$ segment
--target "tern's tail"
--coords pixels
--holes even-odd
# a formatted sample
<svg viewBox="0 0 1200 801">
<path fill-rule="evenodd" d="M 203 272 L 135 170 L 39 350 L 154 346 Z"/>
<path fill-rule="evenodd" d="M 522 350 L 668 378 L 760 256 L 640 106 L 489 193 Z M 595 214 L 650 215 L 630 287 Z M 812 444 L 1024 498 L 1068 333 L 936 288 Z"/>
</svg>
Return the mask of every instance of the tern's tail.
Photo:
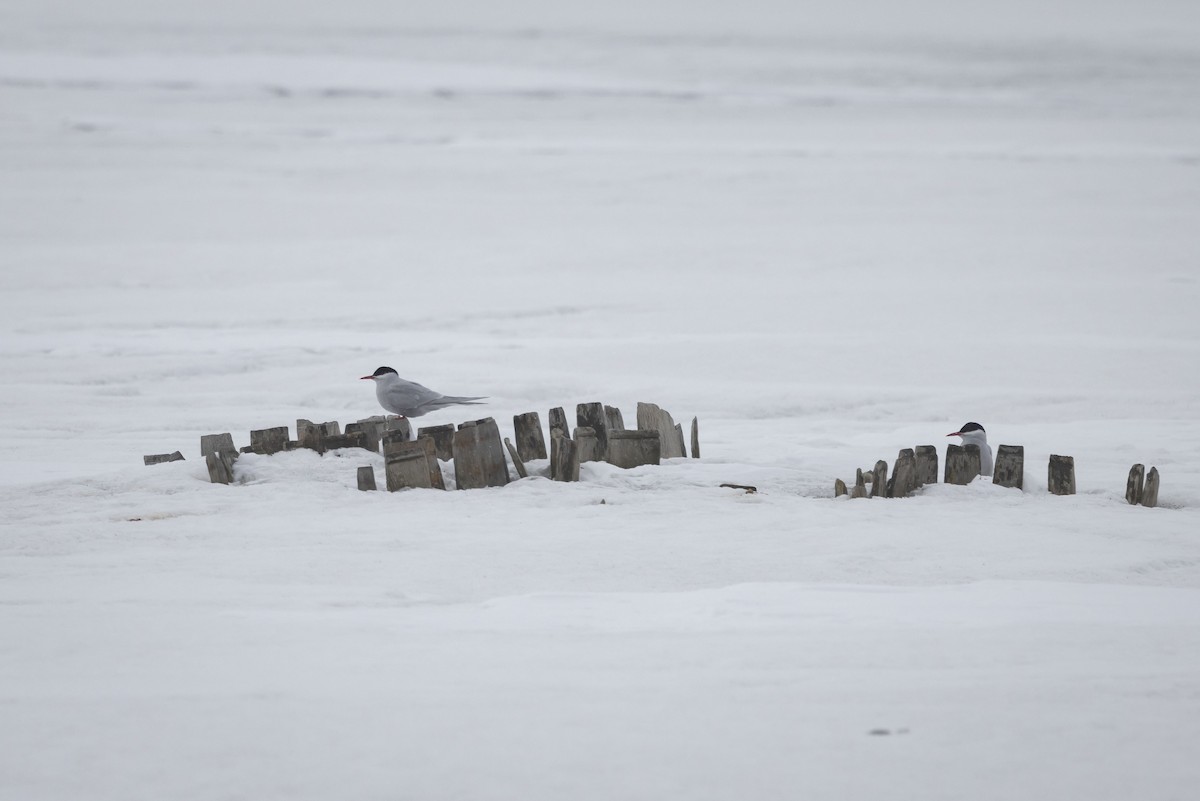
<svg viewBox="0 0 1200 801">
<path fill-rule="evenodd" d="M 485 402 L 486 396 L 471 397 L 455 396 L 442 396 L 427 404 L 429 407 L 440 408 L 453 405 L 477 405 Z"/>
</svg>

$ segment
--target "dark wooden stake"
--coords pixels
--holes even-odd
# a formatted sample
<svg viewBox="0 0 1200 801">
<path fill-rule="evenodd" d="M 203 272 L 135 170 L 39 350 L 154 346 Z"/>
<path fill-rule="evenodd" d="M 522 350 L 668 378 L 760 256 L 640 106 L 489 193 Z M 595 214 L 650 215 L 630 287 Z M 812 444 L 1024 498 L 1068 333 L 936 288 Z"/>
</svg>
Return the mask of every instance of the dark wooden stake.
<svg viewBox="0 0 1200 801">
<path fill-rule="evenodd" d="M 535 411 L 513 416 L 514 436 L 516 442 L 516 450 L 522 461 L 542 460 L 547 458 L 546 447 L 538 413 Z"/>
<path fill-rule="evenodd" d="M 916 461 L 913 449 L 902 449 L 899 453 L 894 465 L 893 476 L 889 484 L 888 497 L 897 498 L 905 497 L 917 488 L 916 477 Z"/>
<path fill-rule="evenodd" d="M 469 489 L 504 486 L 510 481 L 503 446 L 495 419 L 489 417 L 481 420 L 463 423 L 454 434 L 455 471 L 458 489 Z"/>
<path fill-rule="evenodd" d="M 608 432 L 609 428 L 607 415 L 604 405 L 598 402 L 582 403 L 577 405 L 577 425 L 580 429 L 585 428 L 592 428 L 596 441 L 596 446 L 593 459 L 586 458 L 586 454 L 581 450 L 580 461 L 603 461 L 607 455 Z"/>
<path fill-rule="evenodd" d="M 361 466 L 357 468 L 357 475 L 358 489 L 361 491 L 375 491 L 377 488 L 374 467 L 369 466 Z"/>
<path fill-rule="evenodd" d="M 839 497 L 844 495 L 848 495 L 848 491 L 846 483 L 841 478 L 835 480 L 835 497 Z"/>
<path fill-rule="evenodd" d="M 564 409 L 560 406 L 549 410 L 548 422 L 551 435 L 557 430 L 565 437 L 570 437 L 571 428 L 568 424 Z"/>
<path fill-rule="evenodd" d="M 230 449 L 206 454 L 205 459 L 211 483 L 231 484 L 234 478 L 233 469 L 234 463 L 239 455 L 237 451 Z"/>
<path fill-rule="evenodd" d="M 851 498 L 866 498 L 865 480 L 863 472 L 861 469 L 856 469 L 856 481 L 851 493 Z"/>
<path fill-rule="evenodd" d="M 451 423 L 436 426 L 422 427 L 417 430 L 417 438 L 428 437 L 432 439 L 435 445 L 435 451 L 438 459 L 445 461 L 451 461 L 454 457 L 454 436 L 456 429 L 455 425 Z"/>
<path fill-rule="evenodd" d="M 1049 459 L 1048 472 L 1048 488 L 1051 493 L 1058 495 L 1072 495 L 1076 493 L 1076 483 L 1073 457 L 1057 455 L 1051 455 Z"/>
<path fill-rule="evenodd" d="M 915 476 L 918 487 L 930 484 L 936 484 L 938 480 L 938 451 L 935 445 L 921 445 L 914 449 L 916 467 Z"/>
<path fill-rule="evenodd" d="M 1132 466 L 1128 476 L 1125 497 L 1128 503 L 1132 505 L 1136 505 L 1140 504 L 1143 498 L 1144 491 L 1145 471 L 1144 465 L 1139 463 Z"/>
<path fill-rule="evenodd" d="M 872 471 L 872 485 L 869 497 L 873 498 L 878 497 L 887 497 L 887 480 L 888 466 L 885 461 L 879 460 Z"/>
<path fill-rule="evenodd" d="M 550 453 L 551 479 L 557 481 L 566 482 L 579 481 L 580 475 L 580 467 L 578 450 L 574 441 L 563 435 L 558 429 L 552 429 Z"/>
<path fill-rule="evenodd" d="M 691 424 L 691 454 L 692 458 L 700 458 L 699 432 L 698 421 L 698 417 L 694 417 Z"/>
<path fill-rule="evenodd" d="M 1158 506 L 1158 499 L 1160 484 L 1160 477 L 1156 467 L 1152 467 L 1147 475 L 1142 494 L 1141 505 L 1152 508 Z"/>
<path fill-rule="evenodd" d="M 661 445 L 658 431 L 628 430 L 609 431 L 609 450 L 607 462 L 623 469 L 628 469 L 644 465 L 659 465 L 661 460 Z"/>
<path fill-rule="evenodd" d="M 981 474 L 981 457 L 979 447 L 973 444 L 963 446 L 950 443 L 947 447 L 944 481 L 947 484 L 964 485 L 968 484 Z"/>
<path fill-rule="evenodd" d="M 999 486 L 1023 489 L 1023 468 L 1024 450 L 1023 446 L 1002 445 L 997 448 L 994 462 L 993 483 Z"/>
</svg>

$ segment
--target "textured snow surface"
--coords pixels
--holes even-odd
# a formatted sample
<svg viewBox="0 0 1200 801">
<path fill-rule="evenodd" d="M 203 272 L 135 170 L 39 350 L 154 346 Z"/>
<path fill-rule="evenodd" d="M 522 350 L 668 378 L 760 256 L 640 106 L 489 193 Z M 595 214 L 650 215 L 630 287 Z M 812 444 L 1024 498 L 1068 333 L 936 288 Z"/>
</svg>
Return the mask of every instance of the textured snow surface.
<svg viewBox="0 0 1200 801">
<path fill-rule="evenodd" d="M 1192 798 L 1200 772 L 1200 235 L 1200 14 L 1188 3 L 875 2 L 812 10 L 783 2 L 504 3 L 13 1 L 0 5 L 0 694 L 0 798 L 7 799 L 837 799 Z M 382 364 L 445 394 L 489 395 L 489 405 L 422 417 L 426 426 L 492 415 L 510 436 L 512 414 L 603 400 L 632 420 L 639 399 L 700 422 L 703 456 L 628 471 L 587 463 L 578 485 L 531 478 L 498 490 L 358 493 L 355 469 L 382 459 L 357 451 L 242 456 L 233 487 L 208 484 L 198 437 L 317 420 L 351 421 L 379 412 L 365 376 Z M 917 444 L 938 444 L 968 419 L 983 423 L 993 444 L 1025 445 L 1025 492 L 990 485 L 932 486 L 904 501 L 834 501 L 832 483 Z M 1135 461 L 1161 471 L 1160 509 L 1127 506 L 1124 479 Z M 1079 495 L 1059 498 L 1045 492 L 1049 454 L 1075 456 Z M 141 456 L 180 449 L 188 461 L 143 468 Z"/>
</svg>

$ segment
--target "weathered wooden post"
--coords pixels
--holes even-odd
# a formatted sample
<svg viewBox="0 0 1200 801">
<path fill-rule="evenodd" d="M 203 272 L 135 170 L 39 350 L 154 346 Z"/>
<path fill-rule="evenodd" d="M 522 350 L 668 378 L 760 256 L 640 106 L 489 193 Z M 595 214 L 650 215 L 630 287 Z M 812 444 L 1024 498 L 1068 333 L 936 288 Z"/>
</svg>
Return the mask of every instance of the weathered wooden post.
<svg viewBox="0 0 1200 801">
<path fill-rule="evenodd" d="M 288 440 L 288 429 L 285 425 L 261 430 L 251 430 L 250 435 L 250 445 L 242 449 L 242 453 L 253 453 L 261 455 L 269 455 L 285 450 Z"/>
<path fill-rule="evenodd" d="M 861 469 L 856 469 L 856 481 L 851 493 L 851 499 L 866 498 L 865 480 L 863 472 Z"/>
<path fill-rule="evenodd" d="M 881 497 L 887 497 L 887 481 L 888 465 L 884 460 L 878 460 L 872 472 L 872 485 L 869 498 Z"/>
<path fill-rule="evenodd" d="M 607 462 L 623 469 L 628 469 L 644 465 L 659 465 L 661 461 L 661 444 L 658 431 L 628 430 L 609 431 L 609 449 Z"/>
<path fill-rule="evenodd" d="M 1048 474 L 1048 488 L 1051 493 L 1058 495 L 1072 495 L 1076 493 L 1076 488 L 1074 464 L 1074 460 L 1072 456 L 1051 455 L 1049 459 Z"/>
<path fill-rule="evenodd" d="M 888 498 L 900 498 L 905 497 L 917 488 L 916 477 L 916 465 L 914 449 L 901 449 L 893 467 L 893 476 L 888 486 Z"/>
<path fill-rule="evenodd" d="M 1146 477 L 1142 495 L 1141 504 L 1146 507 L 1152 508 L 1158 506 L 1158 499 L 1160 483 L 1160 477 L 1156 467 L 1152 467 Z"/>
<path fill-rule="evenodd" d="M 594 429 L 589 426 L 580 426 L 575 429 L 573 436 L 577 449 L 578 459 L 581 463 L 603 460 L 598 437 Z"/>
<path fill-rule="evenodd" d="M 623 416 L 619 408 L 606 405 L 604 408 L 606 417 L 607 425 L 610 432 L 616 430 L 625 430 L 625 426 L 623 420 Z"/>
<path fill-rule="evenodd" d="M 454 436 L 456 429 L 453 423 L 419 428 L 417 432 L 417 438 L 428 437 L 434 441 L 437 458 L 443 461 L 451 461 L 454 457 Z"/>
<path fill-rule="evenodd" d="M 388 432 L 383 440 L 384 456 L 388 466 L 394 459 L 406 462 L 395 469 L 397 487 L 423 487 L 445 490 L 444 480 L 436 453 L 435 442 L 429 437 L 420 437 L 414 441 L 403 438 L 403 432 Z M 408 458 L 417 453 L 422 459 L 427 476 L 423 478 L 415 476 L 416 465 Z M 393 479 L 389 477 L 389 490 L 393 489 Z"/>
<path fill-rule="evenodd" d="M 580 456 L 580 462 L 589 461 L 604 460 L 607 456 L 608 430 L 608 420 L 604 405 L 598 402 L 577 404 L 577 425 L 579 429 L 592 428 L 596 441 L 594 459 L 587 459 L 585 454 L 581 449 Z"/>
<path fill-rule="evenodd" d="M 147 466 L 176 461 L 185 459 L 179 450 L 169 454 L 164 454 L 144 455 L 144 465 Z"/>
<path fill-rule="evenodd" d="M 579 481 L 580 475 L 580 466 L 578 450 L 574 441 L 563 435 L 559 429 L 552 429 L 551 437 L 550 458 L 551 476 L 552 480 L 564 482 Z"/>
<path fill-rule="evenodd" d="M 326 449 L 325 439 L 329 436 L 341 436 L 340 423 L 333 421 L 317 424 L 305 419 L 297 419 L 296 424 L 298 447 L 310 449 L 322 454 Z"/>
<path fill-rule="evenodd" d="M 516 444 L 516 450 L 522 461 L 528 461 L 546 459 L 547 455 L 546 447 L 541 427 L 539 414 L 535 411 L 513 416 L 513 421 Z"/>
<path fill-rule="evenodd" d="M 236 453 L 237 451 L 230 433 L 202 435 L 200 444 L 201 450 L 201 456 L 205 457 L 212 453 L 216 453 L 220 451 L 232 451 Z"/>
<path fill-rule="evenodd" d="M 848 491 L 846 483 L 842 479 L 838 478 L 835 482 L 834 488 L 835 492 L 835 498 L 845 495 L 848 495 Z"/>
<path fill-rule="evenodd" d="M 508 438 L 504 438 L 504 444 L 510 456 L 519 478 L 523 479 L 528 477 L 527 469 L 517 449 Z"/>
<path fill-rule="evenodd" d="M 921 445 L 914 449 L 916 471 L 915 475 L 918 486 L 924 486 L 928 484 L 936 484 L 938 480 L 938 452 L 936 446 L 930 445 Z"/>
<path fill-rule="evenodd" d="M 1143 464 L 1138 463 L 1133 465 L 1128 476 L 1125 497 L 1128 503 L 1132 505 L 1137 505 L 1142 502 L 1144 495 L 1145 469 Z"/>
<path fill-rule="evenodd" d="M 683 430 L 681 422 L 674 425 L 678 443 L 678 447 L 681 457 L 686 457 L 687 455 Z"/>
<path fill-rule="evenodd" d="M 963 445 L 949 444 L 947 450 L 944 479 L 945 484 L 967 485 L 981 474 L 981 458 L 979 446 L 974 444 Z"/>
<path fill-rule="evenodd" d="M 569 438 L 571 429 L 568 424 L 564 409 L 560 406 L 549 410 L 548 422 L 551 435 L 557 430 L 565 437 Z"/>
<path fill-rule="evenodd" d="M 357 477 L 358 489 L 361 491 L 372 491 L 377 490 L 376 480 L 373 466 L 361 466 L 357 468 Z"/>
<path fill-rule="evenodd" d="M 238 452 L 234 450 L 221 450 L 208 453 L 205 457 L 206 465 L 211 483 L 231 484 L 234 476 L 233 471 L 234 463 L 238 457 Z"/>
<path fill-rule="evenodd" d="M 1023 446 L 1002 445 L 998 446 L 994 462 L 993 483 L 999 486 L 1021 489 L 1023 490 L 1023 465 L 1024 451 Z"/>
<path fill-rule="evenodd" d="M 383 427 L 368 419 L 346 424 L 344 437 L 355 439 L 362 444 L 356 446 L 379 453 Z"/>
<path fill-rule="evenodd" d="M 346 433 L 325 436 L 323 442 L 324 447 L 326 451 L 344 448 L 361 448 L 367 450 L 371 450 L 367 446 L 367 433 L 362 430 L 351 430 L 352 423 L 347 426 Z"/>
<path fill-rule="evenodd" d="M 676 458 L 685 456 L 681 429 L 677 427 L 670 414 L 653 403 L 639 402 L 637 406 L 637 430 L 647 430 L 658 431 L 660 436 L 661 458 Z"/>
<path fill-rule="evenodd" d="M 467 489 L 504 486 L 510 481 L 498 426 L 493 418 L 488 417 L 481 420 L 462 423 L 454 435 L 455 470 L 458 489 Z"/>
<path fill-rule="evenodd" d="M 694 417 L 691 424 L 691 454 L 692 458 L 700 458 L 699 432 L 698 421 L 698 417 Z"/>
<path fill-rule="evenodd" d="M 402 489 L 431 489 L 432 485 L 427 462 L 424 453 L 415 450 L 392 456 L 385 461 L 386 486 L 390 493 Z"/>
</svg>

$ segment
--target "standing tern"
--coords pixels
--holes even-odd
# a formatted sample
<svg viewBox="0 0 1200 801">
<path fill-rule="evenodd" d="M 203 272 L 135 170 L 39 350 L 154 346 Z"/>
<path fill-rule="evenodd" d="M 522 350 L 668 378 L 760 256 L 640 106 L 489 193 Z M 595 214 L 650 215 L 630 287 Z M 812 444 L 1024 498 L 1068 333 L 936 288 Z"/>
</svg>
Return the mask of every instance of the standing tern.
<svg viewBox="0 0 1200 801">
<path fill-rule="evenodd" d="M 429 389 L 417 383 L 400 378 L 392 367 L 381 366 L 371 375 L 362 377 L 361 380 L 374 380 L 378 403 L 387 411 L 405 418 L 417 417 L 453 405 L 472 405 L 480 403 L 484 397 L 474 397 L 446 396 Z"/>
<path fill-rule="evenodd" d="M 963 445 L 973 444 L 979 446 L 980 456 L 980 475 L 991 477 L 993 473 L 993 456 L 992 451 L 987 441 L 986 432 L 983 426 L 976 422 L 968 422 L 957 431 L 946 436 L 961 436 Z"/>
</svg>

